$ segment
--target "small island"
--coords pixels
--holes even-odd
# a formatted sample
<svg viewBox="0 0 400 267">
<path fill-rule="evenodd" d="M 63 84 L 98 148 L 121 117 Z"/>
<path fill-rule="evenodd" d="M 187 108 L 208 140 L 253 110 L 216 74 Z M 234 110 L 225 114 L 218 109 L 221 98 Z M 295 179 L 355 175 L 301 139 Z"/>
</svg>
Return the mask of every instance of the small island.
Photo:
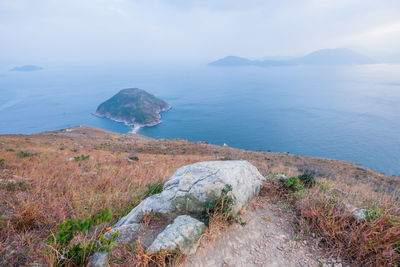
<svg viewBox="0 0 400 267">
<path fill-rule="evenodd" d="M 22 66 L 18 66 L 11 69 L 10 71 L 16 71 L 25 72 L 36 71 L 43 70 L 43 68 L 39 66 L 33 65 L 24 65 Z"/>
<path fill-rule="evenodd" d="M 141 127 L 148 126 L 153 126 L 161 123 L 161 112 L 168 110 L 172 107 L 168 103 L 143 90 L 136 88 L 129 88 L 122 90 L 112 97 L 98 106 L 97 110 L 93 114 L 100 117 L 104 117 L 119 122 L 123 122 L 127 125 L 133 127 L 133 132 L 137 132 Z"/>
</svg>

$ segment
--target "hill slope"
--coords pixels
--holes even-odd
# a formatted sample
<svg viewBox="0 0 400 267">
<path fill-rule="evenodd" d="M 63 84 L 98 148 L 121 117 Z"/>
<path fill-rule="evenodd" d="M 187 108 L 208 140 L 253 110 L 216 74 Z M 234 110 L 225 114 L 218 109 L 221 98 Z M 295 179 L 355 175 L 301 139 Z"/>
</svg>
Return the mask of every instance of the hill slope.
<svg viewBox="0 0 400 267">
<path fill-rule="evenodd" d="M 212 226 L 205 239 L 215 237 L 222 240 L 215 243 L 215 248 L 224 248 L 236 258 L 248 252 L 252 254 L 255 266 L 265 264 L 258 260 L 278 260 L 294 265 L 297 258 L 310 266 L 321 266 L 319 261 L 328 262 L 327 257 L 320 257 L 314 248 L 311 257 L 307 246 L 322 247 L 335 256 L 335 262 L 338 256 L 352 265 L 375 266 L 394 266 L 400 262 L 400 216 L 399 205 L 400 179 L 373 171 L 352 163 L 337 160 L 303 157 L 291 154 L 241 150 L 233 148 L 183 140 L 158 140 L 134 134 L 122 135 L 94 128 L 84 126 L 32 135 L 0 135 L 0 262 L 6 266 L 19 266 L 37 262 L 49 264 L 54 258 L 48 253 L 44 253 L 48 236 L 57 231 L 57 225 L 69 218 L 87 218 L 99 213 L 102 209 L 112 209 L 112 222 L 100 225 L 97 230 L 78 237 L 74 241 L 93 240 L 122 217 L 164 181 L 168 179 L 177 168 L 196 162 L 210 160 L 244 159 L 256 166 L 260 173 L 268 178 L 261 191 L 261 197 L 245 210 L 244 218 L 249 224 L 243 228 L 238 225 L 226 231 L 215 232 Z M 121 244 L 111 253 L 110 266 L 133 266 L 150 255 L 140 254 L 131 244 L 126 246 Z M 314 173 L 318 183 L 312 188 L 305 187 L 300 191 L 294 192 L 276 179 L 278 174 L 296 177 L 305 172 Z M 188 259 L 189 264 L 202 256 L 214 246 L 212 242 L 203 242 L 197 256 Z M 368 217 L 363 221 L 355 218 L 351 207 L 364 208 Z M 223 263 L 219 253 L 209 254 L 208 262 Z M 234 257 L 225 264 L 236 263 Z M 315 238 L 310 239 L 310 230 Z M 237 258 L 239 264 L 243 258 Z"/>
</svg>

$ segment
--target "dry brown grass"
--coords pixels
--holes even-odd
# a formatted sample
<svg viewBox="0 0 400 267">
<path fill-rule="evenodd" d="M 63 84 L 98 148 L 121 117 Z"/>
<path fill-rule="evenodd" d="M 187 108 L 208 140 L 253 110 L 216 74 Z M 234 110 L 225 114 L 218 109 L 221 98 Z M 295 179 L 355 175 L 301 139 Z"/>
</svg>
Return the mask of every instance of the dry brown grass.
<svg viewBox="0 0 400 267">
<path fill-rule="evenodd" d="M 138 136 L 124 136 L 87 127 L 81 127 L 68 131 L 59 131 L 27 136 L 0 136 L 0 159 L 5 159 L 0 168 L 0 179 L 14 181 L 10 183 L 0 182 L 0 261 L 5 265 L 13 266 L 46 261 L 43 257 L 44 241 L 51 233 L 57 230 L 57 225 L 69 218 L 86 218 L 98 213 L 102 209 L 112 209 L 114 217 L 114 222 L 126 213 L 142 199 L 147 184 L 166 180 L 181 166 L 200 161 L 218 159 L 222 157 L 234 159 L 246 159 L 256 166 L 263 175 L 283 172 L 289 175 L 299 175 L 302 168 L 313 168 L 324 173 L 333 174 L 319 180 L 331 188 L 343 192 L 341 198 L 357 206 L 365 205 L 371 207 L 376 204 L 393 203 L 397 206 L 396 195 L 400 187 L 398 177 L 392 177 L 371 171 L 360 171 L 355 164 L 340 161 L 302 157 L 285 153 L 274 153 L 254 152 L 200 143 L 192 143 L 182 140 L 155 140 Z M 127 262 L 137 256 L 133 250 L 118 248 L 122 259 Z M 314 210 L 312 198 L 307 202 L 305 198 L 302 210 L 303 217 L 313 216 L 306 214 Z M 129 161 L 125 159 L 134 151 L 138 157 L 139 161 Z M 90 155 L 88 159 L 80 161 L 68 159 L 83 155 Z M 30 151 L 31 155 L 24 157 L 17 154 L 21 151 Z M 309 197 L 327 193 L 322 189 Z M 217 222 L 211 230 L 221 231 Z"/>
<path fill-rule="evenodd" d="M 276 179 L 272 178 L 262 187 L 261 196 L 288 204 L 297 212 L 298 230 L 306 237 L 312 233 L 317 233 L 319 245 L 334 257 L 340 257 L 355 266 L 400 266 L 400 208 L 396 197 L 386 192 L 373 190 L 373 185 L 363 184 L 350 184 L 340 179 L 333 180 L 325 178 L 318 179 L 318 184 L 312 188 L 293 193 L 286 189 L 284 185 Z M 360 219 L 352 210 L 357 207 L 361 208 L 360 214 L 366 214 L 366 219 Z"/>
<path fill-rule="evenodd" d="M 18 187 L 0 187 L 0 226 L 0 261 L 7 265 L 18 265 L 42 260 L 44 241 L 50 233 L 56 231 L 58 224 L 69 218 L 86 218 L 95 215 L 102 209 L 111 209 L 116 220 L 125 214 L 142 199 L 147 184 L 168 179 L 176 169 L 184 165 L 210 158 L 196 155 L 160 155 L 140 153 L 138 162 L 130 162 L 126 159 L 130 152 L 110 150 L 107 146 L 103 149 L 98 146 L 106 140 L 78 140 L 61 137 L 50 140 L 49 135 L 28 137 L 14 136 L 2 136 L 1 141 L 4 147 L 0 153 L 0 157 L 5 159 L 0 174 L 4 174 L 1 178 L 12 180 L 18 180 L 25 186 L 22 190 Z M 40 154 L 20 158 L 17 153 L 23 150 L 35 151 Z M 69 160 L 70 158 L 81 155 L 90 155 L 89 159 L 81 161 Z M 34 242 L 27 242 L 27 237 L 34 240 Z M 130 151 L 136 148 L 131 144 Z"/>
<path fill-rule="evenodd" d="M 368 213 L 366 220 L 358 219 L 345 204 L 349 201 L 336 194 L 323 189 L 316 187 L 303 195 L 296 203 L 296 207 L 299 213 L 300 224 L 317 233 L 320 237 L 321 242 L 328 246 L 333 254 L 338 255 L 354 263 L 358 263 L 364 266 L 398 266 L 400 262 L 400 209 L 397 202 L 386 197 L 378 198 L 373 206 L 364 206 Z"/>
<path fill-rule="evenodd" d="M 158 267 L 177 266 L 183 259 L 183 255 L 178 251 L 161 251 L 157 253 L 151 253 L 146 251 L 139 238 L 136 243 L 132 245 L 126 244 L 120 247 L 114 249 L 109 260 L 110 266 L 121 266 L 154 267 Z"/>
</svg>

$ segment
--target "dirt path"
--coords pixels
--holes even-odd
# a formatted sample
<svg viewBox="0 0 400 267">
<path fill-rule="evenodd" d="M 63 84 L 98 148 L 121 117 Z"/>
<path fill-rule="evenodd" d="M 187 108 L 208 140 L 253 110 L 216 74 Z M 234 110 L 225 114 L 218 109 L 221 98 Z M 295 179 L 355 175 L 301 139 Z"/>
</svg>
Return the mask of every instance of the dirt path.
<svg viewBox="0 0 400 267">
<path fill-rule="evenodd" d="M 257 199 L 249 207 L 243 217 L 247 223 L 247 226 L 234 225 L 226 232 L 214 242 L 203 242 L 195 254 L 188 257 L 182 265 L 185 267 L 194 266 L 198 267 L 221 266 L 266 266 L 270 267 L 297 266 L 341 266 L 319 256 L 321 254 L 316 252 L 316 248 L 308 246 L 302 241 L 297 241 L 293 232 L 293 217 L 289 212 L 283 211 L 277 204 L 273 204 L 265 200 Z"/>
</svg>

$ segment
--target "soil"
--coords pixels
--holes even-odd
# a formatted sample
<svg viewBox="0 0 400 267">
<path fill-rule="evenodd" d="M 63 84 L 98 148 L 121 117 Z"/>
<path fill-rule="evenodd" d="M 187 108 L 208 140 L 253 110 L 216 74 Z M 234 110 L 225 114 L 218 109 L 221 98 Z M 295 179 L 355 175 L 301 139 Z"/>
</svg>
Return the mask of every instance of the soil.
<svg viewBox="0 0 400 267">
<path fill-rule="evenodd" d="M 196 253 L 187 257 L 181 266 L 184 267 L 222 266 L 226 267 L 233 266 L 266 266 L 270 267 L 293 266 L 303 267 L 304 266 L 346 266 L 341 263 L 340 260 L 332 259 L 325 255 L 322 250 L 318 248 L 316 240 L 300 238 L 296 232 L 294 225 L 294 214 L 282 205 L 260 197 L 255 199 L 247 209 L 246 213 L 241 216 L 248 223 L 244 226 L 237 224 L 232 225 L 227 231 L 213 241 L 202 241 Z"/>
</svg>

